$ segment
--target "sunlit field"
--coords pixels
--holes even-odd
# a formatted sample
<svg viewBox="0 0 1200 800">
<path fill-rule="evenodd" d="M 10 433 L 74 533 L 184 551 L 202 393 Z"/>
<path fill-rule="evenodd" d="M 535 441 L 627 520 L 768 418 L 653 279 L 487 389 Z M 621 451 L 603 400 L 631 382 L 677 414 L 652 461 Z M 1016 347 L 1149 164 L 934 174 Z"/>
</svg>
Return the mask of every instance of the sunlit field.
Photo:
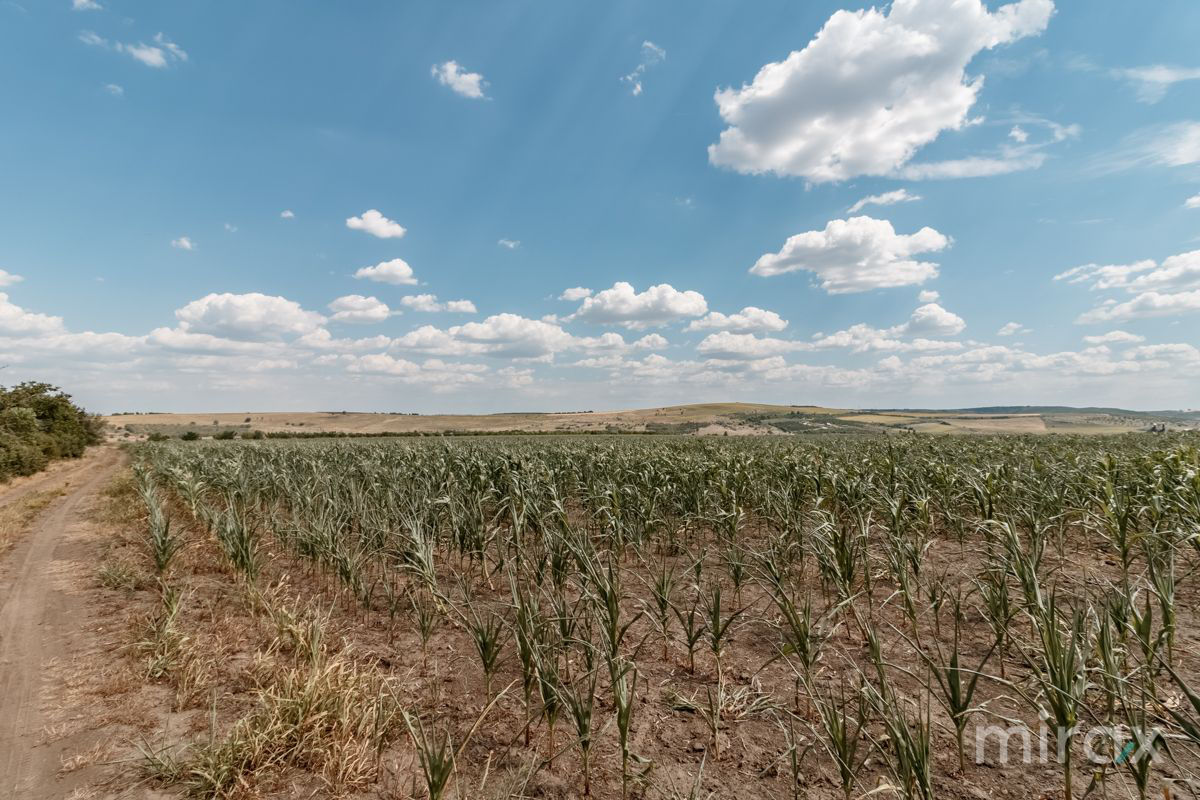
<svg viewBox="0 0 1200 800">
<path fill-rule="evenodd" d="M 1200 731 L 1195 569 L 1200 563 L 1200 452 L 1195 434 L 1115 437 L 939 437 L 698 440 L 663 437 L 156 443 L 136 446 L 130 497 L 138 542 L 123 562 L 150 611 L 131 659 L 172 693 L 171 716 L 144 740 L 138 769 L 146 779 L 205 798 L 305 788 L 319 796 L 422 797 L 862 797 L 881 790 L 908 798 L 1006 796 L 1190 797 Z"/>
</svg>

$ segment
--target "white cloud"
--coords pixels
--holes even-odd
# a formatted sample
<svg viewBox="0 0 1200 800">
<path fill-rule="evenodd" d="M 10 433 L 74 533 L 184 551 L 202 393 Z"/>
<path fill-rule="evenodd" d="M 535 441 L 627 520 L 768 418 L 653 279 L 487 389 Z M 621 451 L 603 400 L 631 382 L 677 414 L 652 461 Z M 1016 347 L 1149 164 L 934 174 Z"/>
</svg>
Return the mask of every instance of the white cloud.
<svg viewBox="0 0 1200 800">
<path fill-rule="evenodd" d="M 7 294 L 0 291 L 0 335 L 7 336 L 46 335 L 56 334 L 65 332 L 62 318 L 28 311 L 10 302 Z"/>
<path fill-rule="evenodd" d="M 4 269 L 0 269 L 0 288 L 11 286 L 24 280 L 23 276 L 8 272 Z"/>
<path fill-rule="evenodd" d="M 1118 322 L 1141 318 L 1160 317 L 1200 311 L 1200 290 L 1167 294 L 1153 291 L 1144 293 L 1127 302 L 1106 304 L 1080 315 L 1075 322 L 1082 324 L 1104 322 Z"/>
<path fill-rule="evenodd" d="M 355 295 L 340 296 L 327 306 L 333 313 L 331 320 L 348 323 L 372 323 L 384 321 L 391 315 L 391 311 L 386 304 L 372 296 Z"/>
<path fill-rule="evenodd" d="M 72 0 L 72 9 L 76 11 L 98 11 L 103 9 L 103 6 L 95 0 Z"/>
<path fill-rule="evenodd" d="M 935 162 L 908 164 L 898 170 L 897 175 L 910 180 L 931 180 L 988 177 L 1037 168 L 1044 163 L 1046 157 L 1044 153 L 1033 152 L 999 157 L 972 157 Z"/>
<path fill-rule="evenodd" d="M 1018 125 L 1014 125 L 1009 132 L 1008 136 L 1019 144 L 1023 144 L 1027 142 L 1029 138 L 1029 133 L 1024 129 Z"/>
<path fill-rule="evenodd" d="M 550 355 L 574 345 L 573 337 L 559 326 L 509 313 L 502 313 L 487 318 L 481 322 L 473 322 L 449 328 L 448 334 L 460 343 L 481 348 L 477 351 L 493 356 L 504 356 L 516 358 L 536 358 Z"/>
<path fill-rule="evenodd" d="M 749 306 L 734 314 L 728 315 L 713 310 L 702 318 L 694 320 L 685 328 L 686 331 L 723 330 L 737 333 L 766 332 L 777 332 L 786 328 L 788 323 L 775 312 Z"/>
<path fill-rule="evenodd" d="M 890 175 L 909 162 L 919 148 L 935 140 L 942 131 L 963 129 L 982 85 L 982 77 L 968 78 L 964 70 L 978 52 L 1044 31 L 1055 6 L 1050 0 L 1022 0 L 990 11 L 978 0 L 895 0 L 887 10 L 836 11 L 803 50 L 792 52 L 784 61 L 765 65 L 749 85 L 717 91 L 715 98 L 722 119 L 729 125 L 709 149 L 710 162 L 742 172 L 800 176 L 814 182 L 840 181 L 859 175 Z"/>
<path fill-rule="evenodd" d="M 125 91 L 123 87 L 117 84 L 109 83 L 103 86 L 104 90 L 114 97 L 122 97 Z"/>
<path fill-rule="evenodd" d="M 511 250 L 517 249 L 521 243 L 520 241 L 506 238 L 502 238 L 497 241 L 498 246 Z"/>
<path fill-rule="evenodd" d="M 1144 336 L 1134 334 L 1121 330 L 1114 330 L 1104 334 L 1098 335 L 1083 336 L 1083 341 L 1091 345 L 1114 344 L 1123 344 L 1138 343 L 1145 340 Z"/>
<path fill-rule="evenodd" d="M 906 323 L 888 330 L 889 333 L 910 336 L 952 336 L 961 333 L 966 327 L 965 321 L 959 316 L 935 303 L 927 303 L 914 310 Z"/>
<path fill-rule="evenodd" d="M 230 233 L 234 233 L 238 231 L 238 227 L 228 222 L 223 225 L 225 231 Z"/>
<path fill-rule="evenodd" d="M 911 235 L 897 234 L 889 221 L 860 216 L 829 221 L 823 231 L 811 231 L 791 236 L 780 251 L 762 255 L 750 270 L 752 274 L 767 277 L 802 270 L 810 271 L 819 278 L 821 288 L 831 294 L 848 293 L 919 284 L 938 275 L 938 264 L 914 260 L 913 255 L 944 250 L 951 240 L 928 226 Z"/>
<path fill-rule="evenodd" d="M 573 302 L 581 300 L 592 295 L 592 290 L 584 287 L 573 287 L 565 290 L 559 297 L 560 300 Z"/>
<path fill-rule="evenodd" d="M 188 333 L 208 334 L 240 341 L 261 341 L 276 340 L 288 335 L 301 335 L 319 328 L 324 322 L 322 315 L 303 309 L 298 303 L 279 296 L 270 296 L 259 293 L 235 294 L 229 293 L 217 294 L 213 293 L 189 303 L 175 312 L 181 328 Z"/>
<path fill-rule="evenodd" d="M 1124 289 L 1130 292 L 1136 292 L 1152 290 L 1174 291 L 1200 288 L 1200 249 L 1167 257 L 1159 266 L 1152 260 L 1146 260 L 1127 265 L 1102 265 L 1090 264 L 1073 268 L 1055 276 L 1054 280 L 1063 280 L 1074 284 L 1091 282 L 1094 290 Z"/>
<path fill-rule="evenodd" d="M 654 350 L 667 348 L 669 344 L 668 340 L 659 334 L 655 333 L 651 333 L 644 336 L 633 342 L 631 347 L 638 349 Z"/>
<path fill-rule="evenodd" d="M 354 274 L 355 278 L 364 279 L 396 285 L 415 285 L 417 281 L 410 266 L 404 260 L 397 258 L 381 262 L 373 266 L 360 268 Z"/>
<path fill-rule="evenodd" d="M 683 318 L 701 316 L 708 311 L 704 296 L 694 291 L 680 291 L 667 284 L 654 285 L 639 294 L 628 282 L 616 282 L 612 287 L 585 298 L 572 318 L 588 322 L 607 324 L 619 324 L 632 329 L 636 329 L 665 324 Z"/>
<path fill-rule="evenodd" d="M 188 236 L 182 236 L 172 240 L 170 243 L 173 248 L 185 250 L 193 250 L 196 248 L 196 244 Z"/>
<path fill-rule="evenodd" d="M 160 32 L 153 37 L 154 44 L 109 42 L 93 32 L 85 31 L 78 37 L 86 44 L 108 48 L 127 55 L 147 66 L 158 69 L 163 69 L 174 63 L 188 61 L 188 55 L 183 49 Z"/>
<path fill-rule="evenodd" d="M 1190 197 L 1185 200 L 1184 207 L 1188 209 L 1196 209 L 1200 208 L 1200 193 Z"/>
<path fill-rule="evenodd" d="M 451 60 L 438 65 L 434 65 L 431 69 L 432 76 L 436 78 L 440 84 L 450 88 L 459 95 L 473 99 L 485 99 L 485 90 L 488 84 L 482 75 L 478 73 L 465 72 L 456 61 Z"/>
<path fill-rule="evenodd" d="M 401 299 L 401 303 L 407 308 L 415 311 L 432 313 L 439 312 L 464 313 L 476 313 L 477 309 L 471 300 L 454 300 L 440 303 L 434 294 L 420 294 L 418 295 L 406 296 Z"/>
<path fill-rule="evenodd" d="M 1094 163 L 1100 173 L 1146 165 L 1176 167 L 1200 163 L 1200 121 L 1183 121 L 1171 124 L 1147 127 L 1136 131 L 1125 139 L 1123 146 L 1112 153 L 1101 157 Z"/>
<path fill-rule="evenodd" d="M 647 39 L 641 46 L 641 60 L 635 69 L 630 73 L 620 78 L 622 82 L 630 84 L 632 93 L 635 97 L 641 95 L 643 91 L 643 85 L 642 80 L 647 68 L 666 60 L 666 51 Z"/>
<path fill-rule="evenodd" d="M 402 238 L 406 233 L 406 229 L 398 223 L 385 217 L 377 209 L 369 209 L 360 216 L 353 216 L 346 219 L 346 228 L 363 231 L 379 238 Z"/>
<path fill-rule="evenodd" d="M 1015 322 L 1009 322 L 1004 325 L 998 330 L 996 335 L 1006 337 L 1031 332 L 1022 323 Z"/>
<path fill-rule="evenodd" d="M 919 195 L 910 194 L 905 188 L 874 195 L 870 195 L 859 200 L 849 207 L 848 213 L 856 213 L 868 205 L 891 205 L 899 203 L 918 201 L 922 199 Z"/>
<path fill-rule="evenodd" d="M 707 336 L 697 346 L 697 351 L 703 355 L 715 358 L 736 359 L 758 359 L 795 351 L 801 349 L 807 349 L 805 343 L 768 337 L 760 337 L 747 333 L 743 334 L 722 331 Z"/>
<path fill-rule="evenodd" d="M 280 214 L 280 218 L 285 219 L 294 219 L 295 215 L 293 211 L 289 209 L 284 209 Z"/>
<path fill-rule="evenodd" d="M 1159 102 L 1165 95 L 1171 86 L 1176 83 L 1200 79 L 1200 68 L 1184 68 L 1159 64 L 1132 68 L 1114 69 L 1112 74 L 1133 84 L 1139 101 L 1150 104 Z"/>
<path fill-rule="evenodd" d="M 932 303 L 937 301 L 940 297 L 940 293 L 935 290 L 923 290 L 918 295 L 918 301 L 922 303 Z"/>
</svg>

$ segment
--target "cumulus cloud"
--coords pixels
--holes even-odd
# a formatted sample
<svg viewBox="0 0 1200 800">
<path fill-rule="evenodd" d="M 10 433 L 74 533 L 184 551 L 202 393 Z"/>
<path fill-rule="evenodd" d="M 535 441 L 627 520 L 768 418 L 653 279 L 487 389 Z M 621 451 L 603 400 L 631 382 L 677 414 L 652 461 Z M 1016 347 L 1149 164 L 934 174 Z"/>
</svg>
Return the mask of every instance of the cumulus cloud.
<svg viewBox="0 0 1200 800">
<path fill-rule="evenodd" d="M 406 229 L 398 223 L 385 217 L 377 209 L 369 209 L 360 216 L 353 216 L 346 219 L 346 228 L 363 231 L 379 238 L 402 238 L 406 233 Z"/>
<path fill-rule="evenodd" d="M 1089 264 L 1069 269 L 1055 276 L 1055 280 L 1075 284 L 1090 284 L 1090 289 L 1098 291 L 1122 290 L 1137 296 L 1125 302 L 1109 299 L 1100 306 L 1081 315 L 1076 321 L 1080 323 L 1120 321 L 1144 317 L 1170 316 L 1200 309 L 1200 249 L 1167 257 L 1159 264 L 1152 260 L 1145 260 L 1126 265 L 1103 265 Z"/>
<path fill-rule="evenodd" d="M 938 252 L 949 246 L 950 239 L 932 228 L 925 227 L 912 234 L 897 234 L 890 222 L 865 216 L 829 221 L 823 231 L 811 231 L 791 236 L 780 251 L 762 255 L 750 270 L 752 274 L 767 277 L 802 270 L 814 273 L 823 289 L 832 295 L 919 284 L 938 275 L 938 264 L 916 260 L 912 257 L 921 253 Z"/>
<path fill-rule="evenodd" d="M 1146 337 L 1121 330 L 1114 330 L 1104 334 L 1086 336 L 1082 337 L 1084 342 L 1093 345 L 1116 344 L 1127 344 L 1138 343 L 1144 341 Z"/>
<path fill-rule="evenodd" d="M 56 334 L 65 332 L 62 318 L 28 311 L 10 302 L 9 297 L 6 293 L 0 292 L 0 335 L 7 336 L 42 335 Z"/>
<path fill-rule="evenodd" d="M 8 272 L 4 269 L 0 269 L 0 288 L 1 288 L 13 285 L 24 280 L 23 276 Z"/>
<path fill-rule="evenodd" d="M 76 11 L 98 11 L 103 9 L 103 6 L 95 0 L 72 0 L 72 9 Z"/>
<path fill-rule="evenodd" d="M 328 305 L 329 310 L 334 312 L 331 319 L 335 321 L 349 323 L 372 323 L 384 321 L 391 315 L 391 311 L 387 305 L 373 296 L 365 296 L 354 294 L 337 298 Z"/>
<path fill-rule="evenodd" d="M 667 51 L 646 39 L 641 46 L 641 58 L 639 63 L 631 73 L 621 77 L 621 81 L 630 85 L 632 95 L 637 96 L 641 95 L 643 91 L 642 79 L 647 69 L 665 60 Z"/>
<path fill-rule="evenodd" d="M 1080 315 L 1075 322 L 1082 324 L 1104 322 L 1119 322 L 1142 318 L 1172 316 L 1191 312 L 1200 311 L 1200 290 L 1167 294 L 1153 291 L 1144 293 L 1126 302 L 1114 302 L 1102 305 Z"/>
<path fill-rule="evenodd" d="M 292 335 L 301 335 L 319 328 L 325 321 L 321 314 L 303 309 L 298 303 L 279 296 L 271 296 L 258 293 L 237 294 L 227 293 L 211 293 L 178 309 L 175 314 L 184 332 L 204 334 L 242 341 L 260 341 L 275 340 Z"/>
<path fill-rule="evenodd" d="M 786 328 L 789 323 L 775 312 L 758 308 L 753 306 L 749 306 L 736 313 L 728 315 L 713 310 L 703 317 L 692 321 L 684 330 L 688 331 L 722 330 L 736 333 L 777 332 Z"/>
<path fill-rule="evenodd" d="M 1186 199 L 1183 206 L 1188 209 L 1196 209 L 1200 208 L 1200 193 L 1199 193 Z"/>
<path fill-rule="evenodd" d="M 573 302 L 578 301 L 591 296 L 593 290 L 583 287 L 573 287 L 563 291 L 559 298 L 561 300 Z"/>
<path fill-rule="evenodd" d="M 415 285 L 417 281 L 410 266 L 402 259 L 397 258 L 381 262 L 373 266 L 360 268 L 354 274 L 355 278 L 364 279 L 396 285 Z"/>
<path fill-rule="evenodd" d="M 420 294 L 418 295 L 406 296 L 401 299 L 402 305 L 414 311 L 431 313 L 440 312 L 463 313 L 476 313 L 477 309 L 471 300 L 455 300 L 443 302 L 439 302 L 435 294 Z"/>
<path fill-rule="evenodd" d="M 497 243 L 500 246 L 510 250 L 515 250 L 520 246 L 521 242 L 517 240 L 505 238 L 500 238 Z"/>
<path fill-rule="evenodd" d="M 440 64 L 435 64 L 431 69 L 431 75 L 442 85 L 448 87 L 456 93 L 462 96 L 473 99 L 485 99 L 485 90 L 488 84 L 481 74 L 464 71 L 456 61 L 450 60 Z"/>
<path fill-rule="evenodd" d="M 918 295 L 918 301 L 922 303 L 932 303 L 937 301 L 941 294 L 935 290 L 923 290 Z"/>
<path fill-rule="evenodd" d="M 285 219 L 294 219 L 295 215 L 293 211 L 289 209 L 284 209 L 280 214 L 280 218 Z"/>
<path fill-rule="evenodd" d="M 172 240 L 170 243 L 173 248 L 185 250 L 193 250 L 197 247 L 193 240 L 186 236 L 182 236 Z"/>
<path fill-rule="evenodd" d="M 905 188 L 874 195 L 870 195 L 859 200 L 849 207 L 848 213 L 856 213 L 868 205 L 890 205 L 921 200 L 921 196 L 910 194 Z"/>
<path fill-rule="evenodd" d="M 680 291 L 667 284 L 654 285 L 639 294 L 628 282 L 616 282 L 612 287 L 585 298 L 572 318 L 583 321 L 604 324 L 619 324 L 632 329 L 636 329 L 666 324 L 679 319 L 704 315 L 708 311 L 704 296 L 694 291 Z"/>
<path fill-rule="evenodd" d="M 888 8 L 835 12 L 804 49 L 792 52 L 784 61 L 764 65 L 750 84 L 716 91 L 715 99 L 722 118 L 728 126 L 708 151 L 710 162 L 742 172 L 800 176 L 814 182 L 840 181 L 859 175 L 893 174 L 945 130 L 960 130 L 971 122 L 968 115 L 982 86 L 982 77 L 967 78 L 966 67 L 979 52 L 1044 31 L 1055 8 L 1051 0 L 1021 0 L 990 11 L 980 0 L 897 0 Z"/>
</svg>

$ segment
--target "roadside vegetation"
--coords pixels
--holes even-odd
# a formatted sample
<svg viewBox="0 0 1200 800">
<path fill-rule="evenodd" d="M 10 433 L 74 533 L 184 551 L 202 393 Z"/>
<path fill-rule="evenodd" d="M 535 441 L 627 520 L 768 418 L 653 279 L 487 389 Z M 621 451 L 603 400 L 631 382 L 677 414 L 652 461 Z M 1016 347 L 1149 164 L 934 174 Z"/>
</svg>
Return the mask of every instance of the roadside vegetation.
<svg viewBox="0 0 1200 800">
<path fill-rule="evenodd" d="M 100 439 L 103 422 L 71 401 L 71 397 L 48 383 L 26 382 L 6 389 L 0 386 L 0 482 L 15 476 L 30 475 L 40 471 L 56 459 L 81 457 L 87 446 L 97 443 Z"/>
<path fill-rule="evenodd" d="M 1200 773 L 1200 659 L 1195 654 L 1200 556 L 1200 436 L 1170 434 L 1111 437 L 835 437 L 794 440 L 541 439 L 150 443 L 139 446 L 127 493 L 140 499 L 141 554 L 104 579 L 116 591 L 138 591 L 145 608 L 130 655 L 146 679 L 172 687 L 172 720 L 140 745 L 140 776 L 200 797 L 288 796 L 471 797 L 772 798 L 1194 797 Z"/>
</svg>

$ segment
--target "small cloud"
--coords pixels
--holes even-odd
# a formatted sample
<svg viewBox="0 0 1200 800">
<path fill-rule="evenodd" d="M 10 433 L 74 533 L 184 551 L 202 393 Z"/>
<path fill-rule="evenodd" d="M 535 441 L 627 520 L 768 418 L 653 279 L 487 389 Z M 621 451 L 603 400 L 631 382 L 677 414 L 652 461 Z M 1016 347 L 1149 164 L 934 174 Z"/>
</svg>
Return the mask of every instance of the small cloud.
<svg viewBox="0 0 1200 800">
<path fill-rule="evenodd" d="M 641 51 L 641 60 L 632 72 L 620 78 L 621 82 L 631 84 L 631 94 L 635 96 L 641 95 L 643 91 L 642 77 L 649 67 L 666 60 L 666 51 L 649 40 L 642 42 Z"/>
<path fill-rule="evenodd" d="M 0 288 L 11 286 L 24 280 L 24 278 L 20 275 L 7 272 L 6 270 L 0 269 Z"/>
<path fill-rule="evenodd" d="M 849 207 L 848 213 L 855 213 L 868 205 L 889 205 L 901 203 L 918 201 L 923 199 L 918 195 L 911 194 L 904 188 L 884 193 L 865 197 L 859 200 Z"/>
<path fill-rule="evenodd" d="M 89 30 L 83 30 L 78 35 L 78 40 L 90 46 L 101 47 L 109 47 L 108 41 L 94 32 Z"/>
<path fill-rule="evenodd" d="M 406 296 L 401 299 L 401 304 L 413 311 L 431 313 L 443 312 L 458 313 L 477 313 L 477 309 L 471 300 L 454 300 L 441 303 L 434 294 L 421 294 L 419 295 Z"/>
<path fill-rule="evenodd" d="M 1196 209 L 1200 208 L 1200 193 L 1199 193 L 1185 200 L 1184 207 L 1188 209 Z"/>
<path fill-rule="evenodd" d="M 103 89 L 113 96 L 118 97 L 123 97 L 125 91 L 123 87 L 117 84 L 109 83 L 104 85 Z"/>
<path fill-rule="evenodd" d="M 177 249 L 190 251 L 196 249 L 196 245 L 188 236 L 181 236 L 181 237 L 171 240 L 171 246 Z"/>
<path fill-rule="evenodd" d="M 1111 70 L 1113 76 L 1131 83 L 1140 102 L 1154 104 L 1162 100 L 1172 85 L 1185 81 L 1200 80 L 1200 68 L 1187 68 L 1159 64 L 1146 66 Z"/>
<path fill-rule="evenodd" d="M 103 10 L 103 6 L 94 0 L 72 0 L 72 9 L 75 11 L 96 11 Z"/>
<path fill-rule="evenodd" d="M 456 61 L 450 60 L 439 65 L 435 64 L 431 68 L 431 74 L 442 85 L 450 88 L 459 95 L 473 99 L 486 99 L 485 90 L 488 84 L 481 74 L 464 71 Z"/>
<path fill-rule="evenodd" d="M 675 204 L 681 208 L 692 209 L 695 207 L 695 202 L 693 197 L 689 196 L 675 198 Z"/>
<path fill-rule="evenodd" d="M 415 285 L 417 281 L 410 266 L 404 260 L 398 258 L 382 262 L 373 266 L 360 268 L 354 274 L 355 278 L 364 279 L 396 285 Z"/>
<path fill-rule="evenodd" d="M 504 238 L 500 238 L 497 243 L 500 246 L 510 250 L 517 249 L 521 244 L 520 240 L 516 240 Z"/>
<path fill-rule="evenodd" d="M 1020 323 L 1016 322 L 1009 322 L 1002 326 L 997 332 L 997 336 L 1010 336 L 1032 332 Z"/>
<path fill-rule="evenodd" d="M 573 287 L 565 290 L 559 297 L 560 300 L 572 302 L 579 301 L 592 295 L 592 289 L 581 287 Z"/>
<path fill-rule="evenodd" d="M 289 209 L 284 209 L 280 214 L 280 218 L 285 219 L 294 219 L 295 215 L 293 211 Z"/>
<path fill-rule="evenodd" d="M 1029 133 L 1018 125 L 1014 125 L 1007 136 L 1020 144 L 1024 144 L 1029 139 Z"/>
<path fill-rule="evenodd" d="M 232 233 L 237 232 L 238 228 L 230 223 L 224 223 L 224 228 L 227 232 Z"/>
<path fill-rule="evenodd" d="M 924 304 L 936 302 L 940 297 L 939 291 L 934 290 L 924 290 L 919 293 L 918 297 L 918 301 Z"/>
<path fill-rule="evenodd" d="M 379 238 L 402 238 L 406 233 L 406 229 L 398 223 L 385 217 L 377 209 L 370 209 L 359 216 L 353 216 L 346 219 L 346 228 L 363 231 Z"/>
</svg>

